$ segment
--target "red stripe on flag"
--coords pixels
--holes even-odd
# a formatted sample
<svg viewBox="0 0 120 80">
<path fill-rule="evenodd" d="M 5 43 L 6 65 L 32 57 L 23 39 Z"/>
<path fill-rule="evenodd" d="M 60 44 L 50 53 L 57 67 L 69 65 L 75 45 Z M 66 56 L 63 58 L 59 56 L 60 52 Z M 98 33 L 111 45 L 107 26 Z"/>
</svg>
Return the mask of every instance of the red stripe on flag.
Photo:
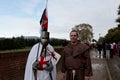
<svg viewBox="0 0 120 80">
<path fill-rule="evenodd" d="M 47 31 L 48 27 L 48 18 L 47 9 L 45 8 L 40 21 L 40 25 L 42 26 L 42 31 Z"/>
</svg>

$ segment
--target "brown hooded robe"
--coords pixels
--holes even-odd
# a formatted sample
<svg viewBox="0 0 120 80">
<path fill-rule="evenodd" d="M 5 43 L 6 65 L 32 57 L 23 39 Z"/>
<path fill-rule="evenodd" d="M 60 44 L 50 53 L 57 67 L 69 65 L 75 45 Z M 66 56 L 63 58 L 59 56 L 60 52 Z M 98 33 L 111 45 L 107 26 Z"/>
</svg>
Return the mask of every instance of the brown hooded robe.
<svg viewBox="0 0 120 80">
<path fill-rule="evenodd" d="M 92 76 L 92 72 L 91 61 L 89 51 L 89 46 L 85 44 L 83 44 L 79 42 L 77 43 L 79 44 L 73 45 L 70 43 L 63 49 L 62 56 L 62 70 L 61 70 L 62 72 L 67 74 L 66 76 L 66 80 L 80 80 L 84 80 L 84 76 Z M 74 79 L 73 79 L 73 75 L 72 70 L 75 70 L 75 74 Z"/>
</svg>

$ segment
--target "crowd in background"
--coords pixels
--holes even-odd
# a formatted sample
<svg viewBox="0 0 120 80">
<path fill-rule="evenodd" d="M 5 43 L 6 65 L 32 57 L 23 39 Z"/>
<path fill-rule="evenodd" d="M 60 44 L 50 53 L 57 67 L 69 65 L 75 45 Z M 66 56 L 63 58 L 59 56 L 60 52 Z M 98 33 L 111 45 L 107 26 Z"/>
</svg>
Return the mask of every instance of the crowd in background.
<svg viewBox="0 0 120 80">
<path fill-rule="evenodd" d="M 99 53 L 99 57 L 101 57 L 103 51 L 103 57 L 107 59 L 113 58 L 115 55 L 120 57 L 120 42 L 117 43 L 113 42 L 114 43 L 95 43 L 93 44 L 93 48 L 95 48 L 98 52 Z"/>
</svg>

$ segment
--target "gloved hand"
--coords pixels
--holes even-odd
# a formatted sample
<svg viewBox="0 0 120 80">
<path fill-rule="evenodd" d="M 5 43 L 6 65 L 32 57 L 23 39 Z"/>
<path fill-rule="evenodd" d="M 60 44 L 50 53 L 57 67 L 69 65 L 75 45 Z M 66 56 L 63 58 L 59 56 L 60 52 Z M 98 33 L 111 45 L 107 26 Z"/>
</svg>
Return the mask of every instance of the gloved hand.
<svg viewBox="0 0 120 80">
<path fill-rule="evenodd" d="M 37 61 L 35 61 L 32 66 L 32 67 L 34 70 L 38 70 L 39 68 L 39 62 Z"/>
<path fill-rule="evenodd" d="M 53 65 L 51 61 L 50 61 L 44 69 L 50 72 L 53 70 Z"/>
</svg>

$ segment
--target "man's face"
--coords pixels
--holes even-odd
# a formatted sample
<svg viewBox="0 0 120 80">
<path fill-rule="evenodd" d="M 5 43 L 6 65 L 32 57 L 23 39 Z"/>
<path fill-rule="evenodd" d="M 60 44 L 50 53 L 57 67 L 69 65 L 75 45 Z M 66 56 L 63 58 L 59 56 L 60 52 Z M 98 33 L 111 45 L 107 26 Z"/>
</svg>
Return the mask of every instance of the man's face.
<svg viewBox="0 0 120 80">
<path fill-rule="evenodd" d="M 75 32 L 71 32 L 70 35 L 70 39 L 72 43 L 73 41 L 73 43 L 77 41 L 78 37 L 77 33 Z"/>
</svg>

